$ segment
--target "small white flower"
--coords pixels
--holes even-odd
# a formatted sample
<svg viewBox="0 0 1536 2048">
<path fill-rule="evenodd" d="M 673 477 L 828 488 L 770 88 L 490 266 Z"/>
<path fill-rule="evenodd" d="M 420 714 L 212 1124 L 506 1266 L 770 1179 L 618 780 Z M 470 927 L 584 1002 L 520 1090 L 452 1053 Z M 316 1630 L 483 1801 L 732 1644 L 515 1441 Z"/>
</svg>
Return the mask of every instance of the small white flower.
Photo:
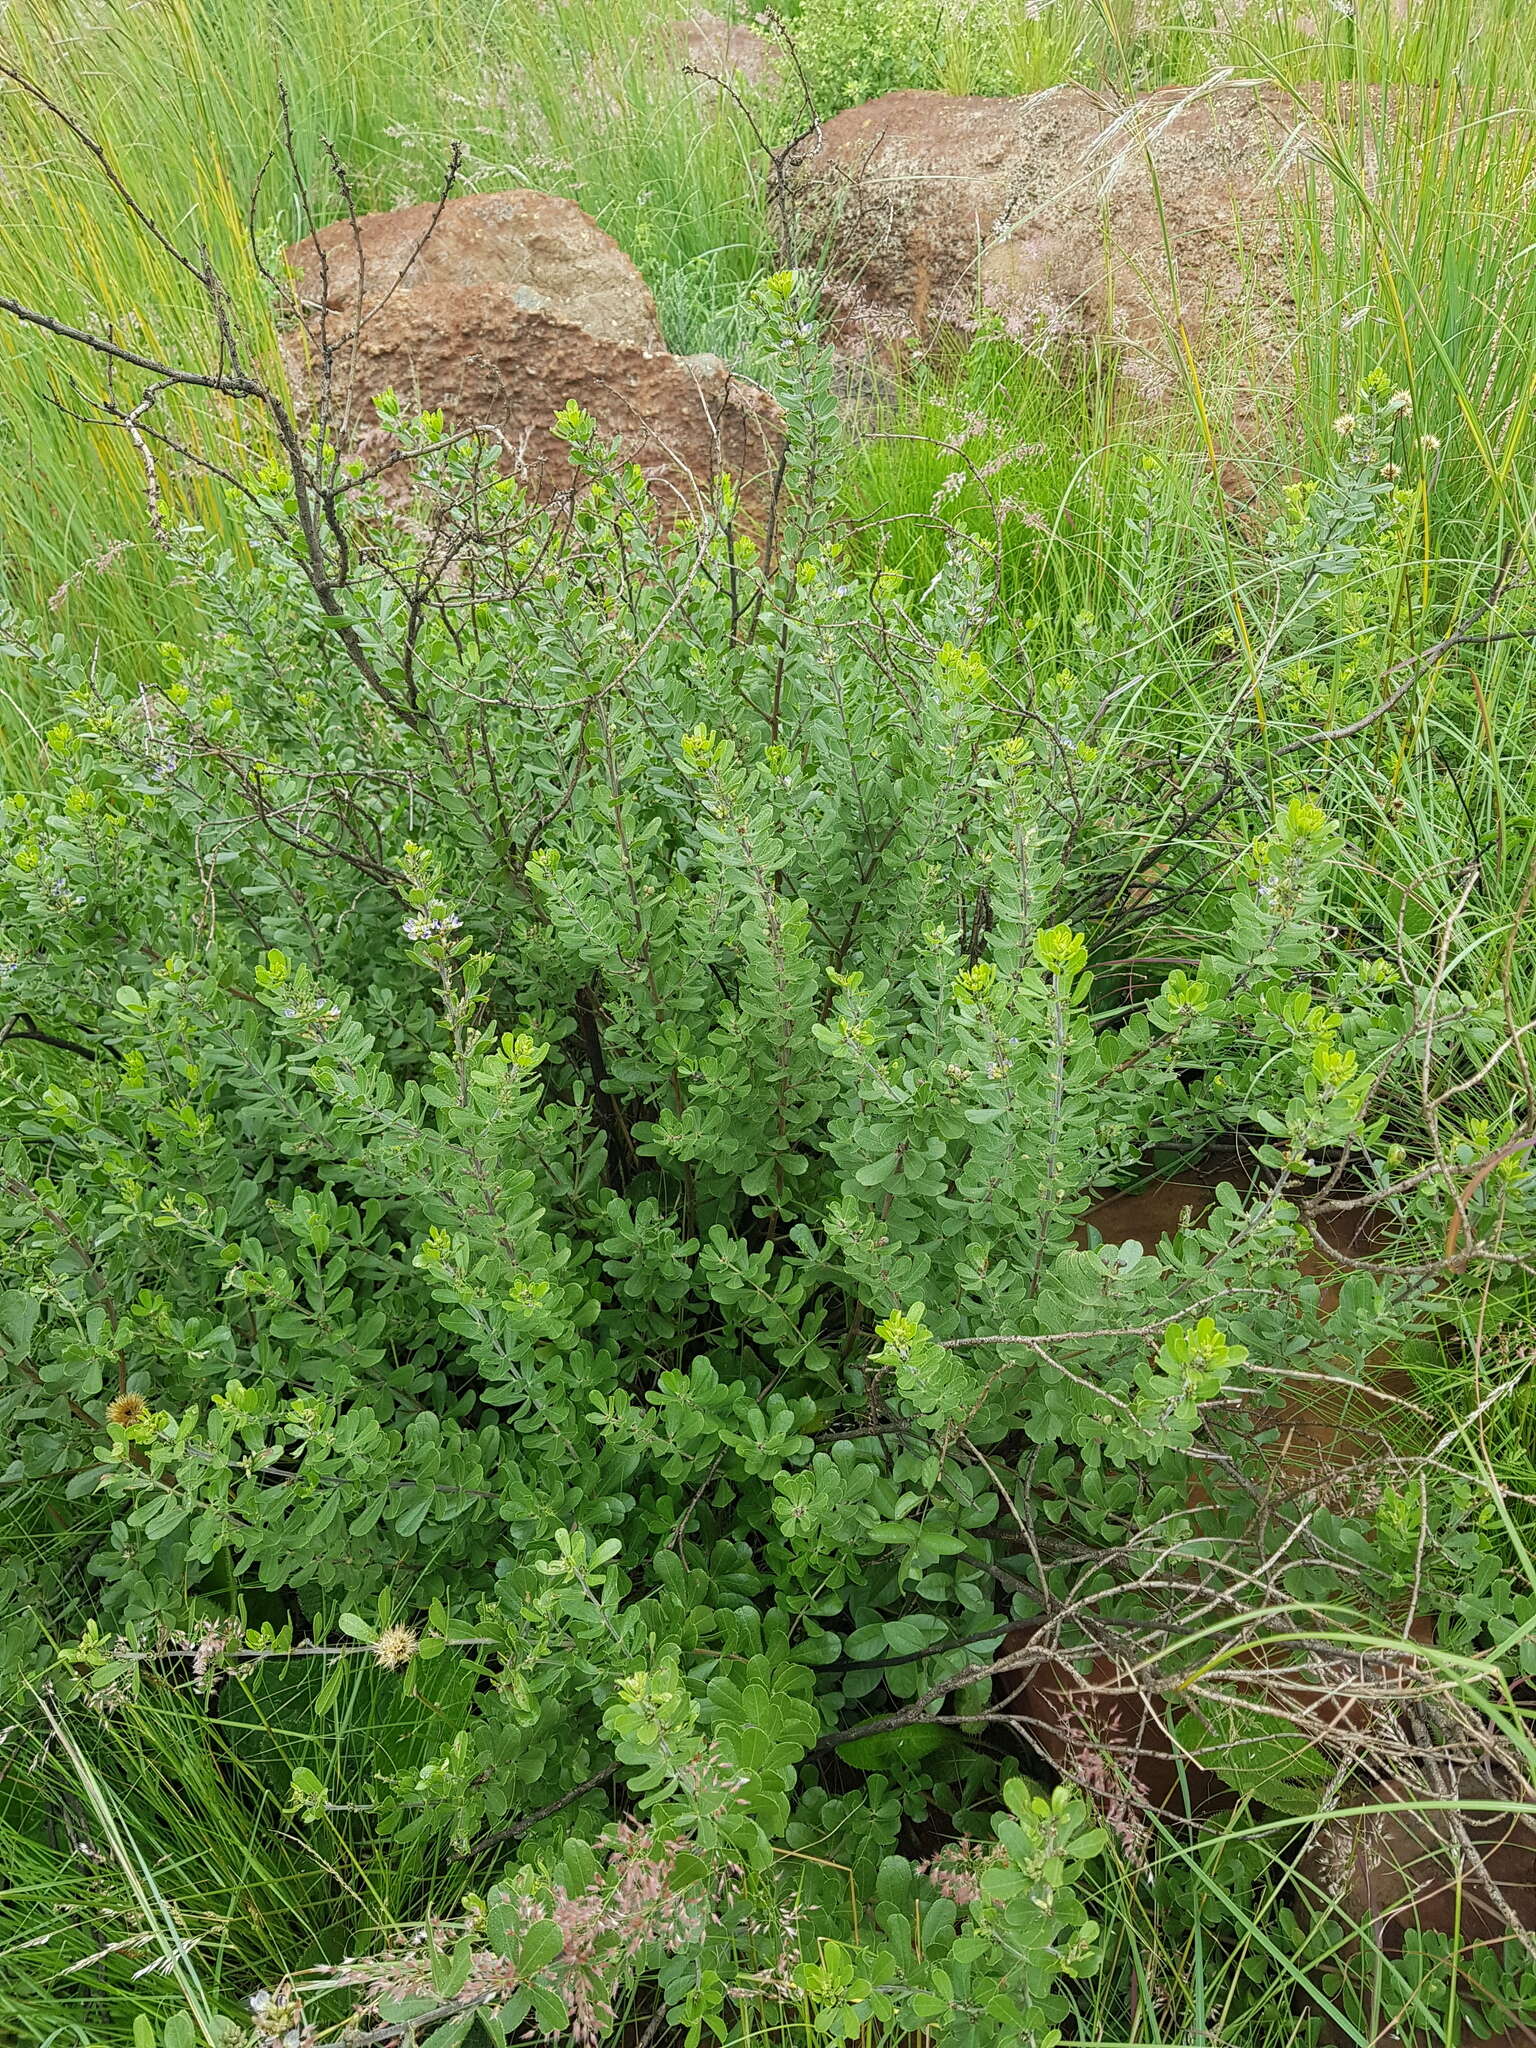
<svg viewBox="0 0 1536 2048">
<path fill-rule="evenodd" d="M 374 1660 L 381 1668 L 392 1671 L 404 1669 L 416 1655 L 419 1640 L 415 1631 L 404 1625 L 395 1625 L 383 1630 L 375 1639 L 371 1647 Z"/>
<path fill-rule="evenodd" d="M 1333 432 L 1341 438 L 1347 438 L 1353 435 L 1356 430 L 1357 422 L 1356 416 L 1351 413 L 1343 413 L 1336 418 L 1333 423 Z"/>
<path fill-rule="evenodd" d="M 414 944 L 429 943 L 446 937 L 461 928 L 462 919 L 455 913 L 444 910 L 438 905 L 431 910 L 414 913 L 403 921 L 402 931 L 407 940 Z"/>
</svg>

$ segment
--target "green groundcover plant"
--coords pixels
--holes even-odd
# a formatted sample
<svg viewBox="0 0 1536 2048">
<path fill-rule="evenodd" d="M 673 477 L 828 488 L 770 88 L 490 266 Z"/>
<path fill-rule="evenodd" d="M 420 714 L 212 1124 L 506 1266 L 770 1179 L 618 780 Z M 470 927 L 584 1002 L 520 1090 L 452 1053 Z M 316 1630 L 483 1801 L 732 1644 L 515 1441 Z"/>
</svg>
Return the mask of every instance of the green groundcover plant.
<svg viewBox="0 0 1536 2048">
<path fill-rule="evenodd" d="M 10 1473 L 38 1509 L 35 1540 L 9 1543 L 5 1650 L 25 1714 L 98 1790 L 107 1749 L 158 1699 L 230 1704 L 213 1783 L 255 1786 L 282 1828 L 396 1860 L 408 1891 L 272 1973 L 251 2014 L 257 2039 L 303 2042 L 357 2010 L 391 2040 L 410 2023 L 597 2039 L 630 2009 L 699 2041 L 788 2006 L 834 2039 L 877 2025 L 958 2044 L 1051 2040 L 1104 1952 L 1091 1900 L 1141 1822 L 1030 1765 L 1004 1708 L 1036 1640 L 1072 1656 L 1127 1643 L 1186 1691 L 1190 1746 L 1262 1810 L 1293 1811 L 1336 1771 L 1197 1681 L 1241 1646 L 1379 1630 L 1406 1609 L 1470 1618 L 1467 1651 L 1524 1638 L 1506 1528 L 1458 1484 L 1294 1489 L 1272 1483 L 1294 1391 L 1455 1336 L 1446 1274 L 1473 1272 L 1487 1317 L 1513 1297 L 1536 1197 L 1514 1126 L 1472 1114 L 1505 1084 L 1523 1038 L 1478 951 L 1340 919 L 1349 849 L 1272 710 L 1244 699 L 1217 753 L 1150 711 L 1132 744 L 1103 744 L 1111 677 L 1043 662 L 991 606 L 986 549 L 959 535 L 931 583 L 851 569 L 824 509 L 837 484 L 836 415 L 814 334 L 787 275 L 759 295 L 790 440 L 772 531 L 745 529 L 728 482 L 708 516 L 669 531 L 578 411 L 562 416 L 578 488 L 568 505 L 532 508 L 482 448 L 385 407 L 419 469 L 409 513 L 322 447 L 244 480 L 241 555 L 188 528 L 162 535 L 198 595 L 199 631 L 163 649 L 152 690 L 7 624 L 11 655 L 69 695 L 38 794 L 10 800 L 0 885 L 5 1001 L 0 1194 L 11 1251 L 0 1313 Z M 1352 450 L 1273 539 L 1276 665 L 1332 643 L 1343 577 L 1368 578 L 1398 509 Z M 1083 1219 L 1097 1196 L 1210 1156 L 1225 1161 L 1211 1212 L 1158 1244 L 1105 1244 Z M 359 1764 L 274 1739 L 283 1715 L 323 1726 L 366 1686 L 392 1732 Z M 1372 1206 L 1391 1242 L 1325 1287 L 1314 1252 L 1329 1211 Z M 1196 659 L 1223 667 L 1232 644 L 1218 610 L 1195 611 Z M 234 2024 L 192 1986 L 188 2041 Z M 1251 1893 L 1263 1859 L 1235 1857 L 1223 1896 Z M 6 1824 L 26 1831 L 28 1786 L 10 1785 Z"/>
</svg>

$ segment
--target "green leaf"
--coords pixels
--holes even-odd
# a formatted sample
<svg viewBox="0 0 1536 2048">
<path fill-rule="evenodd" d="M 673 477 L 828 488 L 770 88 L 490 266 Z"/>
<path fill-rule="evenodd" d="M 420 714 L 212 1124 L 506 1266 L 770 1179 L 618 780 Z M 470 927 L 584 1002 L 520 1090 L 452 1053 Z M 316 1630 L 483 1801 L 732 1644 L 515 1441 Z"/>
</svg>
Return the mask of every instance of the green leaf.
<svg viewBox="0 0 1536 2048">
<path fill-rule="evenodd" d="M 907 1654 L 935 1646 L 952 1633 L 950 1626 L 941 1615 L 915 1614 L 894 1618 L 882 1625 L 886 1647 L 894 1653 Z"/>
<path fill-rule="evenodd" d="M 398 1536 L 408 1538 L 418 1533 L 430 1513 L 432 1504 L 430 1497 L 425 1497 L 408 1505 L 395 1521 L 395 1529 Z"/>
<path fill-rule="evenodd" d="M 470 1941 L 465 1937 L 459 1940 L 451 1951 L 436 1954 L 432 1960 L 431 1971 L 433 1988 L 438 1997 L 446 2001 L 455 1998 L 467 1983 L 473 1964 L 473 1953 Z"/>
<path fill-rule="evenodd" d="M 539 2025 L 549 2033 L 564 2036 L 569 2028 L 569 2016 L 564 2002 L 552 1989 L 539 1985 L 531 1985 L 529 1991 L 534 2015 Z"/>
<path fill-rule="evenodd" d="M 330 1713 L 339 1697 L 345 1676 L 345 1660 L 335 1657 L 331 1662 L 331 1667 L 315 1698 L 312 1711 L 317 1719 Z"/>
<path fill-rule="evenodd" d="M 1290 1729 L 1275 1715 L 1233 1704 L 1204 1702 L 1177 1723 L 1175 1734 L 1195 1764 L 1211 1771 L 1236 1792 L 1280 1812 L 1302 1816 L 1316 1812 L 1336 1767 L 1326 1753 L 1301 1729 Z"/>
<path fill-rule="evenodd" d="M 30 1355 L 32 1339 L 42 1305 L 34 1295 L 13 1289 L 0 1293 L 0 1335 L 7 1353 L 18 1360 L 26 1360 Z"/>
<path fill-rule="evenodd" d="M 837 1755 L 855 1768 L 867 1772 L 907 1769 L 944 1745 L 948 1732 L 918 1721 L 906 1727 L 887 1731 L 839 1745 Z"/>
<path fill-rule="evenodd" d="M 377 2008 L 382 2020 L 394 2023 L 416 2019 L 438 2006 L 441 2002 L 436 1995 L 412 1994 L 398 1997 L 381 1997 Z"/>
<path fill-rule="evenodd" d="M 522 2025 L 532 2008 L 532 1998 L 529 1992 L 519 1989 L 511 1994 L 494 2015 L 487 2009 L 482 2009 L 482 2019 L 497 2018 L 501 2029 L 501 2041 L 514 2034 Z"/>
<path fill-rule="evenodd" d="M 477 2014 L 472 2010 L 450 2019 L 423 2038 L 422 2048 L 459 2048 L 474 2024 Z"/>
<path fill-rule="evenodd" d="M 524 1993 L 512 1994 L 497 2010 L 487 2006 L 476 2009 L 479 2026 L 491 2048 L 509 2048 L 510 2031 L 518 2026 L 529 2009 L 531 2002 Z"/>
<path fill-rule="evenodd" d="M 554 1921 L 547 1919 L 533 1923 L 525 1933 L 517 1952 L 517 1966 L 521 1977 L 525 1980 L 530 1979 L 552 1962 L 562 1953 L 564 1942 L 560 1928 Z"/>
</svg>

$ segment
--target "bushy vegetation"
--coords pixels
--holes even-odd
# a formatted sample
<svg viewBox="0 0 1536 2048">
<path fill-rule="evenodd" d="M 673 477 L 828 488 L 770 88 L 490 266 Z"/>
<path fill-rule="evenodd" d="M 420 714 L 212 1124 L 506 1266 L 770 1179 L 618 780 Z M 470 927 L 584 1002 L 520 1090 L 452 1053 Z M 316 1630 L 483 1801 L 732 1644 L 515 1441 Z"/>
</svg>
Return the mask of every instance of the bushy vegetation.
<svg viewBox="0 0 1536 2048">
<path fill-rule="evenodd" d="M 218 346 L 206 303 L 179 267 L 112 199 L 99 161 L 56 117 L 61 108 L 104 150 L 106 163 L 184 245 L 208 250 L 251 350 L 275 370 L 275 311 L 264 265 L 319 221 L 438 197 L 452 151 L 458 192 L 530 185 L 576 199 L 638 261 L 650 281 L 674 348 L 712 348 L 729 336 L 740 291 L 763 267 L 768 244 L 750 133 L 726 102 L 702 120 L 699 95 L 655 37 L 649 0 L 487 8 L 459 0 L 253 0 L 158 0 L 104 11 L 94 0 L 18 0 L 7 8 L 4 64 L 48 99 L 7 83 L 0 174 L 31 200 L 0 218 L 0 260 L 9 296 L 78 325 L 108 327 L 161 361 L 204 362 Z M 124 663 L 149 660 L 162 633 L 197 610 L 142 529 L 142 466 L 130 441 L 100 413 L 100 387 L 49 339 L 8 324 L 0 336 L 0 501 L 7 589 L 29 613 L 46 613 L 83 645 L 105 632 Z M 259 418 L 240 425 L 185 391 L 167 402 L 167 426 L 203 457 L 258 462 L 271 450 Z M 233 538 L 222 492 L 188 471 L 172 485 L 188 515 Z M 15 736 L 36 723 L 38 697 L 14 679 L 0 739 L 17 775 L 28 770 Z"/>
<path fill-rule="evenodd" d="M 912 0 L 799 0 L 778 12 L 794 42 L 822 114 L 891 90 L 913 89 L 988 95 L 1026 93 L 1071 81 L 1137 92 L 1196 82 L 1219 70 L 1309 82 L 1363 78 L 1376 83 L 1429 84 L 1437 77 L 1439 60 L 1515 22 L 1502 0 L 1451 0 L 1448 6 L 1421 7 L 1372 1 L 1348 9 L 1252 4 L 1252 0 L 1189 0 L 1167 7 L 1061 5 L 1048 0 L 952 0 L 924 8 Z M 1512 53 L 1512 75 L 1521 75 L 1530 55 L 1522 49 Z"/>
<path fill-rule="evenodd" d="M 346 182 L 358 207 L 429 195 L 449 133 L 467 131 L 469 178 L 570 191 L 643 263 L 679 344 L 726 346 L 774 386 L 790 438 L 771 534 L 745 524 L 726 485 L 707 519 L 671 530 L 576 409 L 561 416 L 579 493 L 543 510 L 435 418 L 405 423 L 420 488 L 404 514 L 267 404 L 182 394 L 188 458 L 160 461 L 148 533 L 136 448 L 39 403 L 82 365 L 33 328 L 5 365 L 11 424 L 40 458 L 3 484 L 13 595 L 2 629 L 16 769 L 0 855 L 0 1350 L 4 1363 L 0 2040 L 143 2048 L 432 2040 L 1100 2042 L 1478 2039 L 1536 2004 L 1528 1933 L 1381 1936 L 1313 1852 L 1382 1799 L 1476 1828 L 1531 1811 L 1535 1469 L 1530 1412 L 1532 697 L 1524 464 L 1531 372 L 1521 137 L 1457 104 L 1389 134 L 1302 296 L 1313 339 L 1237 506 L 1201 405 L 1128 426 L 1103 367 L 1045 365 L 994 333 L 915 363 L 880 411 L 840 406 L 808 279 L 771 270 L 752 150 L 804 116 L 699 94 L 613 11 L 229 8 L 160 0 L 112 23 L 14 8 L 25 68 L 105 135 L 125 182 L 202 239 L 268 374 L 272 314 L 241 238 L 265 154 L 257 246 L 295 231 L 303 192 Z M 786 24 L 820 109 L 895 84 L 1014 90 L 1098 69 L 1140 86 L 1287 49 L 1288 26 L 1007 8 L 936 16 L 810 0 Z M 7 160 L 41 159 L 54 209 L 8 220 L 10 293 L 180 364 L 210 361 L 208 291 L 164 282 L 45 103 L 12 89 Z M 1173 1792 L 1150 1803 L 1101 1750 L 1088 1679 L 1108 1660 L 1161 1701 Z M 1121 1243 L 1097 1205 L 1185 1172 L 1213 1183 L 1211 1209 Z M 1380 67 L 1387 44 L 1338 16 L 1300 70 Z"/>
</svg>

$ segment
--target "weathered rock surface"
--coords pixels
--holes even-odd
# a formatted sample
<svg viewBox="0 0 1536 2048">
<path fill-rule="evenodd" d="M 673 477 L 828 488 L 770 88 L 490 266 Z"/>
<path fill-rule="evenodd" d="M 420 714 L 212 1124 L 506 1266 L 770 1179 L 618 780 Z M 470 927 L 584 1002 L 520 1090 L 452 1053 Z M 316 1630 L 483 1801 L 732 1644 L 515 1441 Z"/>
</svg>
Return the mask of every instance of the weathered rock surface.
<svg viewBox="0 0 1536 2048">
<path fill-rule="evenodd" d="M 529 189 L 457 197 L 330 224 L 286 252 L 302 309 L 391 324 L 386 316 L 401 293 L 437 289 L 506 291 L 517 309 L 558 317 L 598 339 L 658 352 L 665 348 L 653 297 L 632 260 L 572 201 Z"/>
<path fill-rule="evenodd" d="M 1067 1775 L 1079 1774 L 1096 1753 L 1110 1765 L 1136 1803 L 1198 1815 L 1232 1802 L 1209 1757 L 1181 1747 L 1172 1730 L 1195 1696 L 1172 1705 L 1150 1672 L 1103 1655 L 1073 1659 L 1044 1649 L 1037 1625 L 1026 1622 L 1005 1638 L 1002 1654 L 1017 1660 L 1016 1673 L 998 1684 L 998 1707 L 1015 1719 L 1029 1741 Z M 1268 1484 L 1259 1509 L 1287 1500 L 1294 1509 L 1327 1497 L 1346 1504 L 1372 1469 L 1391 1456 L 1397 1412 L 1411 1396 L 1412 1382 L 1385 1351 L 1333 1381 L 1308 1375 L 1294 1384 L 1279 1380 L 1270 1399 L 1257 1403 L 1233 1428 L 1272 1432 L 1264 1454 Z M 1410 1613 L 1400 1618 L 1406 1637 L 1403 1656 L 1366 1654 L 1321 1646 L 1293 1662 L 1285 1649 L 1254 1642 L 1235 1646 L 1220 1681 L 1230 1697 L 1247 1697 L 1276 1729 L 1294 1727 L 1350 1753 L 1366 1747 L 1423 1680 L 1408 1644 L 1433 1640 L 1428 1620 Z M 1175 1177 L 1094 1203 L 1080 1220 L 1078 1242 L 1138 1243 L 1149 1253 L 1207 1217 L 1222 1179 L 1244 1184 L 1242 1161 L 1216 1154 Z M 1302 1271 L 1319 1281 L 1324 1309 L 1336 1307 L 1344 1273 L 1333 1257 L 1386 1257 L 1378 1219 L 1365 1209 L 1329 1216 L 1322 1227 L 1328 1250 L 1316 1245 L 1302 1260 Z M 1209 1504 L 1203 1486 L 1190 1491 L 1191 1511 Z"/>
<path fill-rule="evenodd" d="M 1293 99 L 1277 90 L 1230 85 L 1199 96 L 1168 90 L 1121 108 L 1088 89 L 1067 86 L 1019 99 L 962 98 L 933 92 L 901 91 L 838 115 L 800 145 L 785 168 L 785 212 L 790 235 L 805 260 L 825 259 L 828 306 L 841 341 L 850 347 L 885 347 L 948 325 L 964 330 L 988 311 L 1025 342 L 1118 343 L 1128 375 L 1152 398 L 1171 388 L 1177 374 L 1176 323 L 1181 316 L 1196 356 L 1211 359 L 1244 329 L 1268 365 L 1294 342 L 1295 328 L 1280 191 L 1303 178 L 1309 123 Z"/>
<path fill-rule="evenodd" d="M 1400 2024 L 1392 1986 L 1380 1989 L 1361 1929 L 1389 1956 L 1402 1957 L 1423 1934 L 1457 1940 L 1465 1954 L 1536 1932 L 1536 1822 L 1518 1756 L 1473 1716 L 1442 1726 L 1446 1688 L 1434 1664 L 1417 1653 L 1436 1639 L 1430 1615 L 1400 1615 L 1401 1645 L 1299 1644 L 1260 1629 L 1225 1654 L 1211 1694 L 1218 1707 L 1243 1702 L 1255 1750 L 1223 1749 L 1222 1723 L 1193 1747 L 1182 1714 L 1206 1704 L 1199 1688 L 1169 1690 L 1137 1644 L 1122 1656 L 1055 1650 L 1042 1623 L 1022 1622 L 1003 1637 L 992 1706 L 1060 1773 L 1091 1791 L 1101 1816 L 1134 1854 L 1151 1812 L 1198 1821 L 1234 1805 L 1231 1774 L 1241 1765 L 1254 1780 L 1282 1762 L 1264 1751 L 1277 1738 L 1315 1744 L 1328 1770 L 1353 1773 L 1333 1795 L 1341 1811 L 1319 1821 L 1297 1863 L 1297 1903 L 1305 1915 L 1339 1922 L 1328 1938 L 1336 1966 L 1356 1975 L 1363 1999 L 1383 1999 L 1376 2048 L 1423 2048 L 1431 2036 Z M 1352 1475 L 1390 1452 L 1394 1417 L 1413 1385 L 1385 1352 L 1338 1381 L 1284 1396 L 1280 1439 L 1264 1454 L 1278 1490 L 1321 1499 L 1328 1476 L 1347 1499 Z M 1098 1202 L 1084 1214 L 1079 1237 L 1154 1248 L 1209 1213 L 1219 1179 L 1243 1183 L 1238 1161 L 1214 1157 L 1175 1178 Z M 1389 1259 L 1379 1218 L 1362 1208 L 1331 1214 L 1302 1268 L 1320 1282 L 1324 1307 L 1336 1306 L 1343 1272 L 1333 1257 Z M 1529 2013 L 1495 2013 L 1487 2048 L 1536 2048 L 1536 2020 Z M 1304 1787 L 1308 1810 L 1326 1796 L 1322 1780 Z"/>
<path fill-rule="evenodd" d="M 1264 1451 L 1268 1490 L 1275 1500 L 1319 1499 L 1343 1506 L 1393 1453 L 1396 1440 L 1410 1433 L 1417 1415 L 1414 1382 L 1386 1349 L 1369 1356 L 1362 1368 L 1341 1359 L 1338 1379 L 1275 1377 L 1271 1401 L 1245 1411 L 1243 1426 L 1273 1432 Z M 1188 1225 L 1202 1222 L 1215 1204 L 1215 1190 L 1223 1178 L 1243 1186 L 1244 1174 L 1237 1160 L 1217 1156 L 1136 1193 L 1106 1197 L 1086 1212 L 1078 1229 L 1079 1242 L 1087 1244 L 1090 1229 L 1107 1245 L 1137 1241 L 1149 1252 Z M 1342 1259 L 1389 1259 L 1380 1219 L 1368 1207 L 1326 1216 L 1319 1227 L 1328 1248 L 1315 1244 L 1300 1259 L 1300 1272 L 1321 1282 L 1318 1304 L 1326 1315 L 1336 1309 L 1346 1268 L 1328 1254 L 1336 1251 Z"/>
<path fill-rule="evenodd" d="M 1122 1788 L 1129 1805 L 1197 1817 L 1231 1806 L 1231 1795 L 1219 1778 L 1189 1758 L 1172 1736 L 1173 1710 L 1164 1696 L 1143 1678 L 1106 1655 L 1087 1658 L 1081 1670 L 1065 1656 L 1041 1652 L 1035 1643 L 1036 1627 L 1027 1623 L 1009 1633 L 1000 1644 L 999 1657 L 1023 1660 L 1016 1672 L 998 1677 L 994 1692 L 994 1712 L 1011 1717 L 1029 1742 L 1066 1778 L 1097 1777 L 1092 1760 L 1102 1761 L 1104 1788 Z"/>
<path fill-rule="evenodd" d="M 782 417 L 774 400 L 714 356 L 676 357 L 665 351 L 651 294 L 628 257 L 574 204 L 532 191 L 463 197 L 329 226 L 287 252 L 302 320 L 288 338 L 289 376 L 310 405 L 323 396 L 329 360 L 331 435 L 338 445 L 370 457 L 387 451 L 369 400 L 392 388 L 414 409 L 441 409 L 452 428 L 481 427 L 501 440 L 504 466 L 544 497 L 571 485 L 567 450 L 551 431 L 555 414 L 572 399 L 644 470 L 664 518 L 675 521 L 700 511 L 713 478 L 727 471 L 738 483 L 745 522 L 762 528 L 782 445 Z"/>
<path fill-rule="evenodd" d="M 1383 1978 L 1372 1945 L 1395 1959 L 1413 1950 L 1422 1937 L 1438 1937 L 1465 1960 L 1510 1941 L 1528 1948 L 1536 1925 L 1536 1820 L 1515 1774 L 1492 1765 L 1451 1767 L 1412 1784 L 1392 1778 L 1344 1787 L 1340 1804 L 1365 1810 L 1343 1813 L 1319 1825 L 1298 1863 L 1303 1901 L 1337 1923 L 1334 1964 L 1355 1981 L 1376 2048 L 1428 2048 L 1435 2030 L 1404 2023 L 1401 1991 Z M 1481 2048 L 1536 2048 L 1536 2017 L 1463 1980 L 1462 1990 L 1480 1997 L 1493 2032 L 1479 2036 Z M 1344 2035 L 1329 2029 L 1322 2038 L 1341 2041 Z"/>
<path fill-rule="evenodd" d="M 1536 1824 L 1515 1788 L 1493 1767 L 1456 1769 L 1438 1796 L 1468 1803 L 1470 1810 L 1457 1814 L 1462 1840 L 1425 1790 L 1387 1779 L 1366 1798 L 1344 1802 L 1367 1809 L 1328 1820 L 1318 1831 L 1303 1860 L 1304 1872 L 1349 1924 L 1370 1926 L 1386 1952 L 1400 1956 L 1413 1931 L 1459 1936 L 1465 1944 L 1502 1942 L 1515 1927 L 1536 1930 Z M 1494 1807 L 1507 1801 L 1509 1812 L 1476 1811 L 1476 1806 Z M 1536 2039 L 1536 2021 L 1528 2038 Z"/>
<path fill-rule="evenodd" d="M 675 26 L 674 43 L 685 65 L 704 81 L 737 79 L 748 88 L 770 90 L 784 83 L 785 66 L 782 52 L 774 42 L 755 29 L 703 10 L 696 10 Z"/>
</svg>

